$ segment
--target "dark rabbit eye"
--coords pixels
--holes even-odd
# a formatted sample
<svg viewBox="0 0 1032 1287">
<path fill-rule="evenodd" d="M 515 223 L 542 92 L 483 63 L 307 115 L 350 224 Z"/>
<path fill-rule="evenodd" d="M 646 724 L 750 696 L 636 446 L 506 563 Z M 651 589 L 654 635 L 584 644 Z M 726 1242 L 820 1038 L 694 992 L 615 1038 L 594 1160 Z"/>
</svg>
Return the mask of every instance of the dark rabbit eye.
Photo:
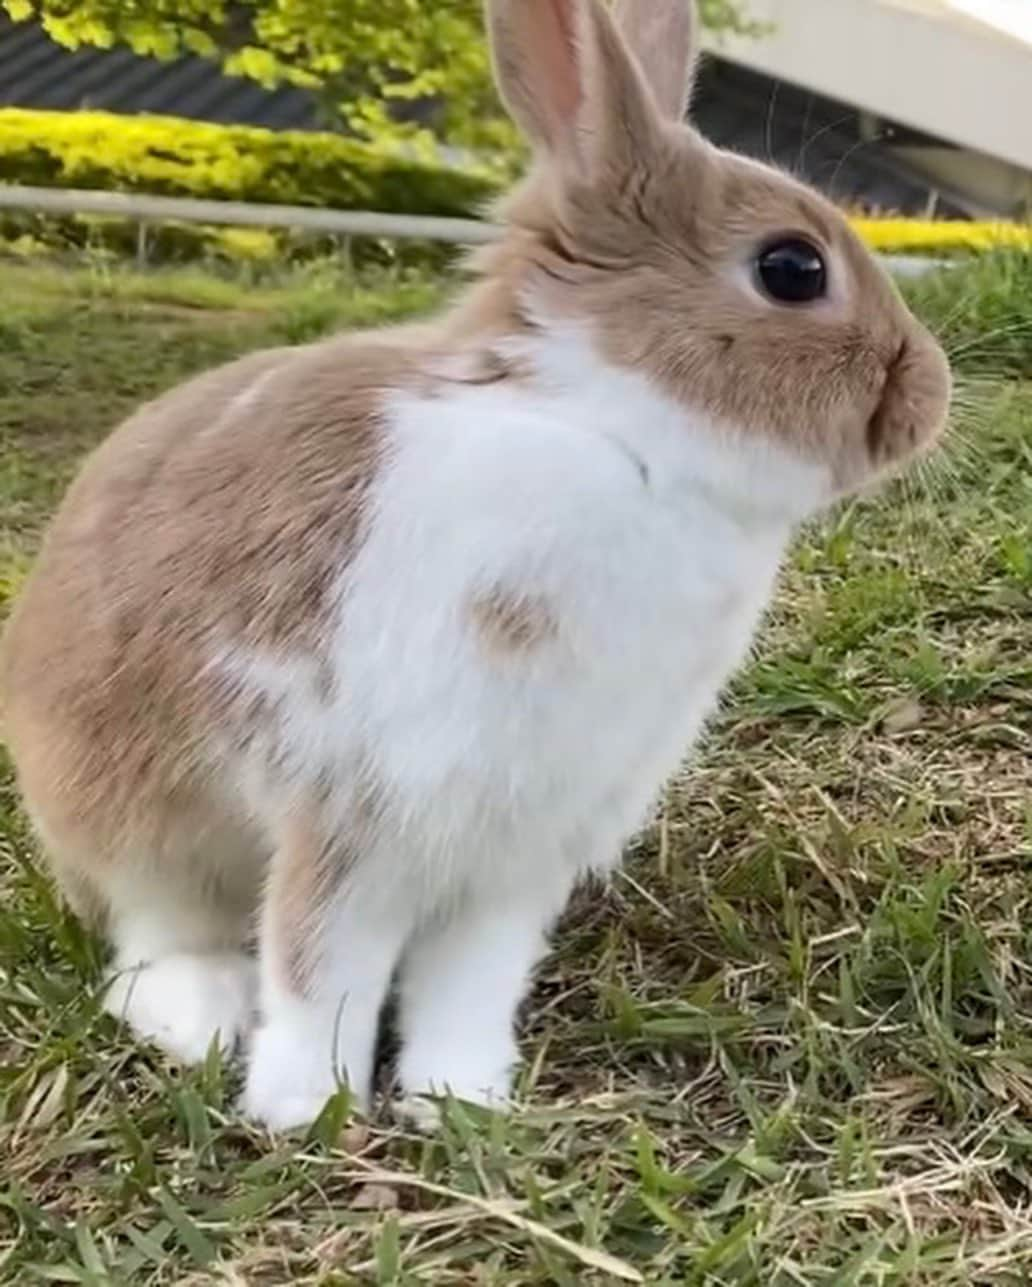
<svg viewBox="0 0 1032 1287">
<path fill-rule="evenodd" d="M 764 291 L 771 299 L 783 304 L 798 304 L 811 303 L 824 297 L 827 292 L 827 268 L 820 250 L 811 243 L 801 238 L 787 238 L 770 245 L 763 250 L 756 261 L 757 275 Z"/>
</svg>

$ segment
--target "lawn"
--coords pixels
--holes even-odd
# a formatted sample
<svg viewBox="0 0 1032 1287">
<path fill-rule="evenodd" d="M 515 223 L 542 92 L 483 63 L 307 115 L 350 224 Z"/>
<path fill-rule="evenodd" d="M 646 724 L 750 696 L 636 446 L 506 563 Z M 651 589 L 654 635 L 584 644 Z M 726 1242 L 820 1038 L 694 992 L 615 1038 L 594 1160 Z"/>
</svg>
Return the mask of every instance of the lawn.
<svg viewBox="0 0 1032 1287">
<path fill-rule="evenodd" d="M 751 668 L 738 679 L 711 734 L 610 886 L 586 889 L 566 919 L 527 1011 L 523 1032 L 525 1108 L 506 1121 L 450 1105 L 441 1135 L 427 1140 L 383 1121 L 348 1120 L 346 1103 L 333 1103 L 307 1138 L 268 1139 L 233 1112 L 240 1070 L 217 1062 L 185 1075 L 134 1043 L 97 1009 L 101 951 L 61 910 L 39 869 L 7 773 L 0 786 L 0 1281 L 22 1284 L 448 1284 L 593 1286 L 597 1284 L 926 1284 L 938 1287 L 1032 1283 L 1032 257 L 1010 256 L 951 271 L 913 287 L 918 306 L 946 338 L 962 379 L 955 430 L 937 463 L 877 501 L 850 504 L 802 536 Z M 18 586 L 44 523 L 83 452 L 140 400 L 194 370 L 253 347 L 407 314 L 433 304 L 441 286 L 390 275 L 357 282 L 325 268 L 278 283 L 250 285 L 189 273 L 152 275 L 0 265 L 0 602 Z"/>
</svg>

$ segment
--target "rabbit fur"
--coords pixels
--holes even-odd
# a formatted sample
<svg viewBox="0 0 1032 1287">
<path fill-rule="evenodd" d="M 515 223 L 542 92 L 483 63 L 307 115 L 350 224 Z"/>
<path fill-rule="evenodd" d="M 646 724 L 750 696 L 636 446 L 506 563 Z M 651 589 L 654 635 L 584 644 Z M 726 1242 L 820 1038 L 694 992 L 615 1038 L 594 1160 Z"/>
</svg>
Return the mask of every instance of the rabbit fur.
<svg viewBox="0 0 1032 1287">
<path fill-rule="evenodd" d="M 342 1079 L 368 1105 L 379 1016 L 393 977 L 399 981 L 400 1090 L 503 1105 L 511 1095 L 515 1013 L 552 926 L 580 876 L 609 869 L 682 759 L 749 646 L 797 524 L 841 496 L 866 488 L 934 443 L 947 415 L 951 381 L 943 354 L 833 207 L 789 176 L 711 147 L 683 120 L 699 38 L 689 0 L 486 0 L 498 88 L 534 148 L 531 171 L 503 205 L 504 236 L 474 260 L 471 288 L 437 321 L 251 355 L 186 383 L 141 409 L 96 450 L 63 502 L 7 631 L 3 676 L 6 731 L 26 804 L 63 892 L 113 944 L 107 1007 L 182 1061 L 203 1058 L 211 1040 L 247 1044 L 246 1112 L 275 1129 L 310 1122 Z M 759 248 L 789 233 L 822 248 L 828 293 L 814 303 L 786 305 L 764 296 L 755 274 Z"/>
</svg>

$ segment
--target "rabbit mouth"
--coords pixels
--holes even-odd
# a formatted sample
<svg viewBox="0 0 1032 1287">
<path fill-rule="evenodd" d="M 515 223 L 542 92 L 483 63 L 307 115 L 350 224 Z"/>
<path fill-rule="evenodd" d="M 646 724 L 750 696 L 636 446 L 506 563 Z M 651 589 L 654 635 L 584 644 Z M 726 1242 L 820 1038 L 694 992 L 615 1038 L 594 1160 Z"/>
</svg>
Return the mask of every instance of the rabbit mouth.
<svg viewBox="0 0 1032 1287">
<path fill-rule="evenodd" d="M 905 426 L 901 423 L 900 410 L 900 388 L 901 370 L 906 354 L 906 342 L 904 339 L 886 369 L 886 376 L 881 398 L 866 427 L 866 442 L 869 455 L 873 463 L 880 464 L 898 454 L 897 439 L 901 431 L 904 438 L 916 439 L 916 432 L 913 425 Z"/>
<path fill-rule="evenodd" d="M 933 445 L 944 428 L 950 397 L 950 375 L 945 360 L 937 346 L 919 337 L 904 339 L 886 369 L 886 378 L 880 402 L 866 425 L 866 446 L 870 461 L 877 469 L 899 463 Z"/>
</svg>

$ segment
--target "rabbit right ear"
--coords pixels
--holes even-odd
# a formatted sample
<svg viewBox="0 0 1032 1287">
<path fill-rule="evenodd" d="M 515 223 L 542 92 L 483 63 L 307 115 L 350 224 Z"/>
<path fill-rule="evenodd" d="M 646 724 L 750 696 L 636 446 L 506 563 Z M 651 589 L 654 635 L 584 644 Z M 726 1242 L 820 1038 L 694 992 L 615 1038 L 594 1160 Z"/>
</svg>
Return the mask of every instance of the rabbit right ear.
<svg viewBox="0 0 1032 1287">
<path fill-rule="evenodd" d="M 536 147 L 586 174 L 600 165 L 611 166 L 615 158 L 629 162 L 648 143 L 661 118 L 639 67 L 601 0 L 485 0 L 497 85 L 510 113 Z"/>
<path fill-rule="evenodd" d="M 618 25 L 640 65 L 659 107 L 670 119 L 682 121 L 688 108 L 700 43 L 696 0 L 616 0 L 614 11 Z"/>
</svg>

